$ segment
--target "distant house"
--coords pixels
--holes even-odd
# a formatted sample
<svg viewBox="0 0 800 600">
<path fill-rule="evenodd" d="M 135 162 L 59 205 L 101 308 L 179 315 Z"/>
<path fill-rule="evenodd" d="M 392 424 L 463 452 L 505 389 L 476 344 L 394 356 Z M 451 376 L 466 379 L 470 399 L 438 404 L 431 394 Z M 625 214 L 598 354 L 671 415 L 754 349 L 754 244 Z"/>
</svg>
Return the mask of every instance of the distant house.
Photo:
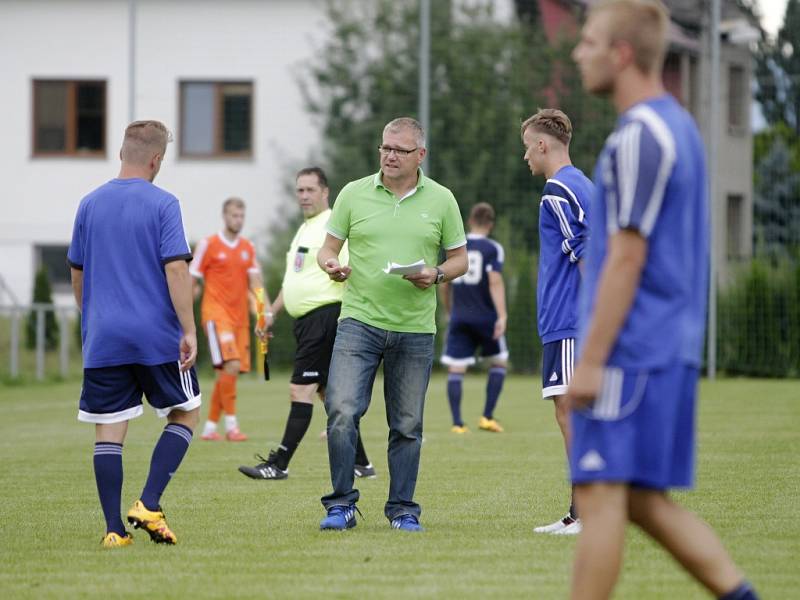
<svg viewBox="0 0 800 600">
<path fill-rule="evenodd" d="M 220 204 L 231 195 L 241 196 L 249 205 L 245 233 L 262 242 L 280 200 L 287 198 L 286 174 L 303 165 L 318 146 L 320 136 L 306 113 L 296 80 L 298 65 L 311 56 L 326 31 L 323 0 L 227 0 L 223 2 L 196 2 L 185 0 L 7 0 L 0 3 L 0 55 L 3 59 L 0 113 L 5 117 L 0 155 L 7 189 L 0 218 L 0 303 L 30 301 L 35 270 L 42 264 L 49 268 L 58 302 L 71 302 L 65 257 L 74 215 L 82 196 L 118 173 L 118 153 L 126 124 L 132 119 L 151 118 L 162 120 L 176 133 L 156 183 L 175 193 L 181 202 L 187 235 L 191 242 L 220 229 Z"/>
<path fill-rule="evenodd" d="M 312 56 L 329 34 L 322 0 L 227 0 L 223 2 L 179 0 L 6 0 L 0 3 L 0 56 L 4 56 L 0 113 L 5 117 L 0 157 L 9 186 L 0 216 L 0 304 L 30 300 L 35 270 L 44 264 L 50 271 L 57 302 L 70 302 L 68 272 L 64 259 L 78 202 L 84 194 L 117 174 L 119 149 L 125 125 L 134 118 L 162 119 L 176 134 L 156 183 L 175 193 L 181 201 L 187 236 L 192 242 L 219 229 L 221 201 L 234 194 L 249 203 L 245 233 L 262 246 L 270 223 L 286 217 L 276 209 L 287 196 L 286 176 L 318 152 L 321 135 L 306 112 L 297 83 L 298 66 Z M 718 197 L 714 199 L 714 217 L 718 226 L 716 254 L 733 260 L 751 255 L 752 221 L 751 57 L 746 49 L 723 43 L 721 128 Z M 672 42 L 664 77 L 667 87 L 696 117 L 707 139 L 710 113 L 708 42 L 708 19 L 693 0 L 669 0 L 673 13 Z M 548 36 L 577 31 L 582 0 L 523 0 L 536 3 Z M 513 19 L 515 0 L 495 0 L 499 13 Z M 725 20 L 741 16 L 734 0 L 725 1 Z"/>
<path fill-rule="evenodd" d="M 712 203 L 717 235 L 715 251 L 722 277 L 726 274 L 728 262 L 734 262 L 752 256 L 753 204 L 753 151 L 751 127 L 753 60 L 749 48 L 733 44 L 723 35 L 721 49 L 720 83 L 722 104 L 715 112 L 719 119 L 718 194 Z M 710 135 L 711 104 L 710 93 L 710 15 L 706 4 L 690 0 L 664 0 L 671 12 L 670 50 L 666 59 L 663 78 L 666 87 L 694 116 L 707 143 Z M 577 32 L 576 18 L 592 0 L 537 0 L 542 25 L 551 41 L 562 33 L 573 34 Z M 725 25 L 748 17 L 734 0 L 722 0 L 722 20 Z"/>
</svg>

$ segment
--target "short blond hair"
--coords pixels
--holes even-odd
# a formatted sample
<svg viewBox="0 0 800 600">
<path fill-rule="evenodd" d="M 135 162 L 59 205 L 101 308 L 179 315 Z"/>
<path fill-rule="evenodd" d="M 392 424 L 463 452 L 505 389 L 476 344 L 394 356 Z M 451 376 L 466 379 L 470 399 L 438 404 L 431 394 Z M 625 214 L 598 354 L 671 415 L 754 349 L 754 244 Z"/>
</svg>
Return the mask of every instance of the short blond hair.
<svg viewBox="0 0 800 600">
<path fill-rule="evenodd" d="M 572 125 L 568 116 L 560 110 L 551 108 L 540 109 L 536 113 L 528 118 L 522 123 L 520 132 L 522 136 L 529 127 L 539 133 L 550 135 L 566 146 L 570 143 L 572 135 Z"/>
<path fill-rule="evenodd" d="M 589 8 L 589 17 L 602 12 L 609 12 L 612 20 L 610 31 L 610 42 L 626 42 L 632 47 L 634 54 L 634 61 L 639 70 L 646 74 L 650 74 L 662 67 L 668 44 L 668 32 L 670 20 L 669 11 L 660 0 L 600 0 Z"/>
<path fill-rule="evenodd" d="M 223 204 L 222 209 L 223 215 L 229 207 L 232 207 L 244 210 L 245 208 L 245 202 L 241 198 L 237 197 L 231 197 L 226 199 Z"/>
<path fill-rule="evenodd" d="M 121 158 L 123 162 L 140 165 L 147 164 L 155 153 L 164 153 L 167 145 L 173 139 L 170 131 L 162 122 L 154 120 L 142 120 L 132 122 L 126 127 L 121 152 Z"/>
</svg>

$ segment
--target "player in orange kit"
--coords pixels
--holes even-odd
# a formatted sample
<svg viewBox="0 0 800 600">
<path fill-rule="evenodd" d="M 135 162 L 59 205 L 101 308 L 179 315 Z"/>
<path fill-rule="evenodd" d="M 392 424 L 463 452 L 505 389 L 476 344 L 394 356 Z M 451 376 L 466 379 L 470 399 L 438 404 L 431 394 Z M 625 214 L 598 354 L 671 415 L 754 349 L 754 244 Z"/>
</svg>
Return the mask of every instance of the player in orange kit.
<svg viewBox="0 0 800 600">
<path fill-rule="evenodd" d="M 195 298 L 201 293 L 200 279 L 204 281 L 201 314 L 204 329 L 207 334 L 212 362 L 218 373 L 207 420 L 201 438 L 208 441 L 221 440 L 222 436 L 216 430 L 221 411 L 225 412 L 225 438 L 229 441 L 245 441 L 248 437 L 240 431 L 236 415 L 236 391 L 237 375 L 250 371 L 249 290 L 256 294 L 264 293 L 266 326 L 273 324 L 269 299 L 263 291 L 263 282 L 253 244 L 239 234 L 243 226 L 246 205 L 240 198 L 229 198 L 224 202 L 222 212 L 224 224 L 223 230 L 200 241 L 196 246 L 190 270 L 195 279 Z"/>
</svg>

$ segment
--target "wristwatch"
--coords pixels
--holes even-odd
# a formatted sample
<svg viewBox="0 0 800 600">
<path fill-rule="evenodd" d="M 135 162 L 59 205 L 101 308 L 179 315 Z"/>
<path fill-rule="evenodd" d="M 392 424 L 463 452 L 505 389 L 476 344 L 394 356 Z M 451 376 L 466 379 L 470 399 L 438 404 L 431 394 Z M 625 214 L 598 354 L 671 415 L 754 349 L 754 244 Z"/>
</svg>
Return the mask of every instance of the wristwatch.
<svg viewBox="0 0 800 600">
<path fill-rule="evenodd" d="M 445 275 L 444 271 L 439 268 L 440 267 L 435 267 L 437 272 L 436 278 L 434 282 L 435 284 L 439 284 L 444 281 Z"/>
</svg>

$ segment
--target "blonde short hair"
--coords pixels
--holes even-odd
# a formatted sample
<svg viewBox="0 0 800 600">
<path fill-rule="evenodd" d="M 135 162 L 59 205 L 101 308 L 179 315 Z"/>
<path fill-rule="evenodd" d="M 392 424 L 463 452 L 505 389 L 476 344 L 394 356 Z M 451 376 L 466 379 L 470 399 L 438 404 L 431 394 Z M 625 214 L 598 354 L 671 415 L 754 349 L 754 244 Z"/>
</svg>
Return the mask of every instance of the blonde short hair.
<svg viewBox="0 0 800 600">
<path fill-rule="evenodd" d="M 163 154 L 168 143 L 172 141 L 172 134 L 162 122 L 154 120 L 142 120 L 132 122 L 126 127 L 121 152 L 121 157 L 124 162 L 135 164 L 146 164 L 156 152 Z"/>
<path fill-rule="evenodd" d="M 229 207 L 232 207 L 244 210 L 245 208 L 245 202 L 241 198 L 237 197 L 230 197 L 224 201 L 222 208 L 222 212 L 225 213 Z"/>
<path fill-rule="evenodd" d="M 608 12 L 611 16 L 611 43 L 623 41 L 630 44 L 634 52 L 634 61 L 639 70 L 647 75 L 662 67 L 668 44 L 668 32 L 670 20 L 669 11 L 660 0 L 600 0 L 589 8 L 589 17 L 602 12 Z"/>
<path fill-rule="evenodd" d="M 540 109 L 536 113 L 525 120 L 521 126 L 521 135 L 523 135 L 528 128 L 533 128 L 536 132 L 550 135 L 566 146 L 570 144 L 572 133 L 572 125 L 568 116 L 563 112 L 557 109 L 550 108 Z"/>
</svg>

